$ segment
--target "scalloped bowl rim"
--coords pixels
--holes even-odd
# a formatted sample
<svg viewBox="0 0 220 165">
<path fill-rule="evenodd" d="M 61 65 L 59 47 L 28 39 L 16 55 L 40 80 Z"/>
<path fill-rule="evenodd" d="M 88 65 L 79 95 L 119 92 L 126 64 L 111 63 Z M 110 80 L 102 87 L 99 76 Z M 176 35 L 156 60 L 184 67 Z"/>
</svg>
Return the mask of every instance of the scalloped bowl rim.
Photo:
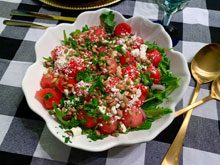
<svg viewBox="0 0 220 165">
<path fill-rule="evenodd" d="M 72 143 L 65 143 L 68 146 L 89 151 L 96 152 L 103 151 L 119 145 L 127 145 L 132 144 L 149 141 L 153 139 L 162 131 L 170 125 L 174 118 L 174 109 L 176 105 L 181 99 L 189 84 L 190 78 L 190 74 L 187 65 L 187 63 L 183 55 L 179 52 L 170 49 L 170 54 L 178 58 L 182 63 L 182 72 L 184 80 L 184 84 L 181 84 L 179 93 L 175 96 L 175 100 L 172 100 L 169 104 L 169 108 L 173 109 L 173 113 L 169 114 L 162 126 L 153 131 L 151 135 L 145 136 L 144 134 L 152 129 L 130 132 L 127 134 L 122 134 L 118 137 L 114 137 L 110 136 L 102 140 L 95 141 L 89 142 L 85 135 L 73 137 Z M 22 88 L 24 92 L 28 104 L 31 109 L 45 120 L 47 126 L 52 134 L 62 142 L 64 143 L 64 139 L 60 134 L 62 134 L 62 129 L 57 128 L 58 124 L 51 116 L 42 114 L 41 111 L 43 109 L 41 104 L 34 98 L 34 94 L 29 91 L 34 87 L 29 83 L 33 81 L 32 74 L 37 74 L 38 67 L 42 67 L 41 58 L 43 58 L 39 54 L 42 44 L 44 40 L 49 34 L 69 27 L 74 28 L 76 23 L 80 24 L 80 18 L 87 17 L 91 14 L 95 14 L 97 15 L 104 11 L 109 10 L 109 9 L 104 8 L 94 11 L 87 11 L 79 15 L 75 23 L 71 24 L 64 23 L 56 26 L 48 28 L 42 36 L 36 43 L 35 47 L 36 57 L 36 62 L 31 65 L 27 70 L 22 82 Z M 151 26 L 153 26 L 159 30 L 164 36 L 167 41 L 167 48 L 172 48 L 172 42 L 169 36 L 161 25 L 154 23 L 149 20 L 139 16 L 128 19 L 124 18 L 119 12 L 112 10 L 116 16 L 125 21 L 130 21 L 133 19 L 140 19 Z"/>
</svg>

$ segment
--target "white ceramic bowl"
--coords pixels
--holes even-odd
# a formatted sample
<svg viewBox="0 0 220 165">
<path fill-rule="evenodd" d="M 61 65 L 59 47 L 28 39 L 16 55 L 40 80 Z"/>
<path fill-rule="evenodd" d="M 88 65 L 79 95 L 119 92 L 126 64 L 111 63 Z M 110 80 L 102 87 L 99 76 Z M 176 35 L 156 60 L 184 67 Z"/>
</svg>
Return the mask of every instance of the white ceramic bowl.
<svg viewBox="0 0 220 165">
<path fill-rule="evenodd" d="M 40 81 L 42 76 L 45 69 L 42 64 L 42 57 L 49 56 L 51 51 L 55 46 L 60 45 L 63 38 L 63 30 L 66 30 L 67 34 L 68 34 L 76 29 L 80 29 L 86 24 L 89 26 L 100 25 L 99 17 L 102 12 L 109 9 L 102 9 L 95 11 L 88 11 L 80 14 L 74 24 L 59 24 L 58 26 L 49 28 L 45 31 L 44 35 L 38 40 L 35 46 L 36 56 L 36 62 L 28 68 L 23 80 L 22 85 L 23 90 L 27 100 L 29 107 L 36 113 L 44 119 L 49 129 L 53 135 L 61 141 L 64 142 L 62 135 L 66 135 L 63 130 L 59 128 L 59 124 L 55 121 L 35 98 L 35 92 L 40 89 Z M 174 118 L 174 112 L 169 114 L 154 122 L 149 130 L 145 130 L 130 132 L 127 134 L 122 134 L 118 137 L 114 137 L 110 136 L 102 140 L 94 141 L 90 142 L 91 140 L 87 139 L 85 135 L 78 136 L 71 138 L 72 143 L 65 143 L 69 146 L 85 150 L 94 152 L 106 150 L 115 146 L 121 145 L 125 145 L 143 142 L 152 140 L 172 122 Z M 134 17 L 129 19 L 125 19 L 119 12 L 114 11 L 116 22 L 128 22 L 132 26 L 133 32 L 140 36 L 146 40 L 150 41 L 154 41 L 162 47 L 167 48 L 172 48 L 172 43 L 170 38 L 163 28 L 163 27 L 158 24 L 153 23 L 149 20 L 141 17 Z M 190 80 L 190 74 L 188 70 L 187 63 L 182 54 L 173 50 L 172 50 L 167 54 L 171 60 L 171 69 L 173 73 L 181 78 L 181 82 L 180 87 L 173 92 L 166 103 L 163 104 L 163 106 L 168 107 L 174 110 L 175 106 L 179 102 L 183 95 L 186 90 Z"/>
</svg>

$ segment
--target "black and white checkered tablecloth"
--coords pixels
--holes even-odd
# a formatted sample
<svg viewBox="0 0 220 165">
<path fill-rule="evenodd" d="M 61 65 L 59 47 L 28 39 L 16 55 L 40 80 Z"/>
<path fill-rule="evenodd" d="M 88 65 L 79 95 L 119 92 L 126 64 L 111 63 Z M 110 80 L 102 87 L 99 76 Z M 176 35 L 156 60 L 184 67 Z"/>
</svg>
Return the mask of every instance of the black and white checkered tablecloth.
<svg viewBox="0 0 220 165">
<path fill-rule="evenodd" d="M 88 152 L 68 147 L 56 139 L 48 130 L 43 120 L 30 110 L 27 103 L 21 88 L 21 82 L 26 70 L 35 60 L 35 54 L 34 47 L 35 43 L 44 32 L 44 30 L 18 27 L 11 27 L 3 25 L 3 19 L 14 19 L 25 20 L 53 25 L 60 23 L 56 21 L 48 21 L 37 19 L 16 17 L 9 14 L 12 9 L 20 9 L 67 16 L 77 16 L 80 12 L 61 11 L 53 8 L 49 8 L 43 5 L 37 0 L 0 0 L 0 164 L 63 164 L 85 164 L 96 165 L 100 164 L 113 165 L 141 165 L 148 164 L 156 165 L 160 163 L 165 153 L 172 142 L 182 122 L 183 117 L 176 118 L 171 125 L 151 142 L 138 144 L 127 147 L 116 147 L 107 151 L 96 153 Z M 172 22 L 179 30 L 180 40 L 174 49 L 183 53 L 189 63 L 193 56 L 200 48 L 209 43 L 220 43 L 220 0 L 191 0 L 188 6 L 182 11 L 174 15 Z M 185 140 L 180 164 L 189 165 L 220 165 L 220 102 L 213 100 L 195 109 L 193 114 Z M 127 17 L 136 16 L 144 16 L 154 21 L 162 19 L 163 13 L 154 0 L 125 0 L 109 8 L 119 11 Z M 189 87 L 183 98 L 178 105 L 177 109 L 187 105 L 196 82 L 192 79 Z M 199 98 L 209 95 L 210 83 L 202 86 Z"/>
</svg>

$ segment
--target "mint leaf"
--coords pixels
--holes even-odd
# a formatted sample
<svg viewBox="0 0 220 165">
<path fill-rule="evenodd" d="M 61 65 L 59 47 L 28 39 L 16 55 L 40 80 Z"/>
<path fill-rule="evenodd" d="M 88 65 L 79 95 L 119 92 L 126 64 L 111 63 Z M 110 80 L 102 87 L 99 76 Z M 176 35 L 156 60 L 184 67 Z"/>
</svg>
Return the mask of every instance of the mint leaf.
<svg viewBox="0 0 220 165">
<path fill-rule="evenodd" d="M 115 20 L 114 22 L 114 17 L 115 17 L 112 11 L 107 11 L 103 12 L 100 16 L 101 23 L 102 23 L 104 27 L 108 34 L 109 33 L 113 33 L 114 28 L 116 24 Z"/>
</svg>

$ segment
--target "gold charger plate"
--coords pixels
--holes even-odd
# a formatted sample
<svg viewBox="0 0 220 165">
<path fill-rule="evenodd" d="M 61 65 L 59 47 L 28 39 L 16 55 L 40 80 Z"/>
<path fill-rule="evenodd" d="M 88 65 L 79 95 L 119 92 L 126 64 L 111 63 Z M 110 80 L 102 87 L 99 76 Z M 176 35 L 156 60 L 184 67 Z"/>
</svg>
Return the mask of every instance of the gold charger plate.
<svg viewBox="0 0 220 165">
<path fill-rule="evenodd" d="M 122 0 L 95 0 L 80 2 L 79 1 L 77 2 L 74 0 L 38 0 L 45 4 L 50 6 L 62 9 L 71 10 L 84 10 L 95 9 L 111 5 L 116 3 Z"/>
</svg>

